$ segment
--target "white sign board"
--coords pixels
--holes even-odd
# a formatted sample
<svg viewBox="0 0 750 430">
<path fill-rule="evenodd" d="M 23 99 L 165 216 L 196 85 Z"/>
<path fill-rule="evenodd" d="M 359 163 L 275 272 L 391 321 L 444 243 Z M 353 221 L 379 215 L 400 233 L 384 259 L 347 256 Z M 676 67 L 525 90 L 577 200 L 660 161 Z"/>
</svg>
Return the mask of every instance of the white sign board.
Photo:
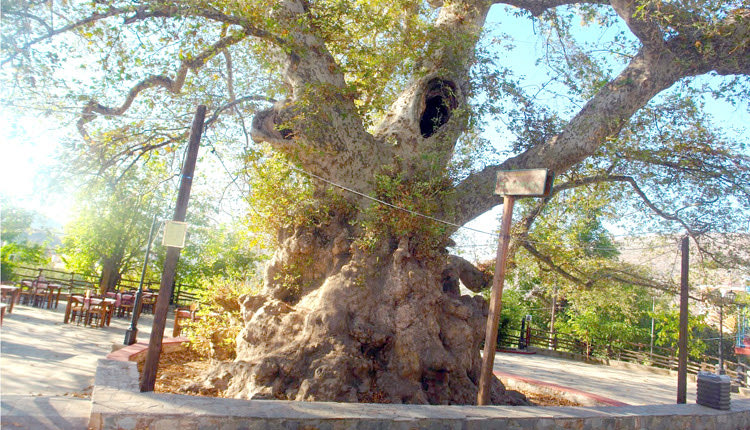
<svg viewBox="0 0 750 430">
<path fill-rule="evenodd" d="M 163 237 L 162 245 L 180 248 L 184 248 L 185 244 L 186 233 L 188 224 L 184 222 L 172 221 L 166 221 Z"/>
<path fill-rule="evenodd" d="M 495 194 L 499 195 L 525 197 L 545 197 L 549 195 L 552 185 L 554 175 L 546 169 L 529 169 L 525 170 L 498 171 Z"/>
</svg>

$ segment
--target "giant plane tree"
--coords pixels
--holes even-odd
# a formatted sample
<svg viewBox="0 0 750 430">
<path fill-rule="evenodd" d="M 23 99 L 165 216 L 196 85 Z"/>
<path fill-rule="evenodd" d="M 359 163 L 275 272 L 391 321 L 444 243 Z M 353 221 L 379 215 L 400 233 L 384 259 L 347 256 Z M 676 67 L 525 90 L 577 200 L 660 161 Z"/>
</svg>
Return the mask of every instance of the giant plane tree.
<svg viewBox="0 0 750 430">
<path fill-rule="evenodd" d="M 750 12 L 747 1 L 569 0 L 419 0 L 72 1 L 24 1 L 2 2 L 4 102 L 76 113 L 79 137 L 67 145 L 79 163 L 101 169 L 137 169 L 142 154 L 173 150 L 184 143 L 189 114 L 199 102 L 209 106 L 208 130 L 214 130 L 213 149 L 234 145 L 246 154 L 245 163 L 278 182 L 257 187 L 266 190 L 264 214 L 275 232 L 276 251 L 266 270 L 262 293 L 242 299 L 244 327 L 237 340 L 237 360 L 219 365 L 208 380 L 232 397 L 411 403 L 475 403 L 486 309 L 482 298 L 458 295 L 457 280 L 476 290 L 486 282 L 466 260 L 448 254 L 452 235 L 465 224 L 503 202 L 493 191 L 497 170 L 547 168 L 557 173 L 558 183 L 549 200 L 527 204 L 517 231 L 519 243 L 544 265 L 590 287 L 603 278 L 627 277 L 628 273 L 577 273 L 537 240 L 528 240 L 548 203 L 576 205 L 578 201 L 558 200 L 569 190 L 588 190 L 618 205 L 630 205 L 696 236 L 712 228 L 733 231 L 727 212 L 748 208 L 748 157 L 736 134 L 713 127 L 703 109 L 702 96 L 714 97 L 746 110 L 750 67 Z M 537 66 L 550 76 L 541 92 L 528 92 L 509 52 L 517 28 L 533 28 L 546 46 Z M 495 379 L 492 403 L 524 403 Z M 489 147 L 481 132 L 488 123 L 505 125 Z M 490 28 L 487 17 L 503 13 L 500 23 Z"/>
</svg>

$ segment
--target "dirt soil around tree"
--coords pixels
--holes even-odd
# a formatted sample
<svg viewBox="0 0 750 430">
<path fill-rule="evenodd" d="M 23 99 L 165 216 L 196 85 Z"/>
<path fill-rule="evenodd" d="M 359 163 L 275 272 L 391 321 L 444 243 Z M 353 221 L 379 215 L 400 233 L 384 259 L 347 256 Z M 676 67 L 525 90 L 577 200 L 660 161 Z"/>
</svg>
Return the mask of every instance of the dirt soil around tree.
<svg viewBox="0 0 750 430">
<path fill-rule="evenodd" d="M 161 393 L 197 395 L 210 396 L 206 394 L 197 394 L 193 391 L 184 390 L 184 387 L 199 381 L 207 374 L 210 366 L 210 360 L 190 349 L 184 349 L 161 354 L 154 392 Z M 584 406 L 578 403 L 562 398 L 543 394 L 521 391 L 535 406 Z M 222 392 L 211 393 L 210 397 L 225 397 Z M 139 372 L 142 372 L 142 364 L 139 364 Z"/>
</svg>

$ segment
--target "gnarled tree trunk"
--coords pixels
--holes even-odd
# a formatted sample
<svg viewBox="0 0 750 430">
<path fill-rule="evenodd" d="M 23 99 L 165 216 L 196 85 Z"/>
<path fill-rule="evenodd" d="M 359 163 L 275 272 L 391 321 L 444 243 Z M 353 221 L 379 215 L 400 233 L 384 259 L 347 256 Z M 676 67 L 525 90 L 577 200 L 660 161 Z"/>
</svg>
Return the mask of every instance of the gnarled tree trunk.
<svg viewBox="0 0 750 430">
<path fill-rule="evenodd" d="M 444 291 L 443 271 L 445 258 L 425 262 L 413 256 L 414 246 L 407 238 L 398 241 L 381 238 L 374 249 L 363 250 L 349 239 L 357 234 L 345 219 L 334 217 L 327 224 L 288 231 L 282 241 L 282 246 L 269 266 L 264 294 L 244 297 L 242 305 L 245 326 L 238 339 L 237 360 L 222 366 L 213 383 L 233 397 L 330 401 L 453 404 L 473 404 L 476 400 L 481 360 L 479 352 L 486 321 L 486 304 L 481 297 L 459 296 L 452 290 Z M 497 404 L 525 404 L 524 396 L 508 391 L 495 378 L 491 400 Z M 294 276 L 288 276 L 289 267 L 307 261 Z"/>
</svg>

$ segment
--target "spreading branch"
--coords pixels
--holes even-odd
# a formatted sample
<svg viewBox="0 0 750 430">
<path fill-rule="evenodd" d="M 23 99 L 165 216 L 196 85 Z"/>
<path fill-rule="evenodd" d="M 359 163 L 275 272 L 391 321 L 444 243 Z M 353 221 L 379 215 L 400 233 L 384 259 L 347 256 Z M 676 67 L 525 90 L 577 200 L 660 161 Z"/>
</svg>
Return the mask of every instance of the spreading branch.
<svg viewBox="0 0 750 430">
<path fill-rule="evenodd" d="M 655 279 L 637 274 L 632 270 L 625 270 L 612 267 L 607 267 L 598 269 L 590 273 L 582 273 L 578 276 L 574 275 L 561 266 L 555 263 L 552 257 L 541 252 L 528 241 L 522 241 L 521 246 L 525 248 L 529 253 L 556 273 L 576 285 L 590 288 L 599 282 L 606 281 L 610 281 L 649 288 L 671 294 L 677 294 L 677 286 L 669 282 L 661 282 Z"/>
<path fill-rule="evenodd" d="M 648 14 L 638 13 L 637 9 L 638 5 L 635 0 L 611 0 L 611 5 L 616 12 L 623 20 L 631 31 L 641 42 L 648 51 L 653 52 L 667 53 L 665 40 L 667 38 L 656 21 L 647 18 Z"/>
<path fill-rule="evenodd" d="M 230 102 L 216 108 L 210 118 L 205 121 L 204 128 L 207 129 L 215 122 L 224 111 L 235 108 L 238 106 L 247 102 L 258 102 L 277 103 L 275 99 L 269 97 L 257 95 L 247 95 L 249 96 L 244 96 L 237 99 L 231 96 Z"/>
<path fill-rule="evenodd" d="M 221 39 L 194 57 L 182 60 L 174 79 L 164 75 L 152 75 L 142 80 L 130 89 L 125 99 L 120 106 L 114 107 L 105 106 L 93 99 L 88 102 L 81 112 L 81 117 L 77 123 L 77 128 L 86 141 L 91 142 L 91 138 L 84 126 L 95 118 L 94 114 L 99 114 L 111 116 L 118 116 L 124 114 L 131 106 L 140 93 L 150 88 L 161 87 L 173 94 L 179 94 L 184 84 L 188 71 L 194 71 L 203 66 L 206 62 L 224 49 L 241 41 L 248 37 L 246 32 L 236 32 Z"/>
<path fill-rule="evenodd" d="M 609 4 L 609 0 L 594 0 L 585 2 L 569 0 L 500 0 L 493 3 L 505 4 L 529 11 L 532 15 L 536 17 L 540 16 L 547 11 L 562 6 L 585 3 L 592 4 Z"/>
<path fill-rule="evenodd" d="M 104 12 L 96 12 L 88 16 L 56 29 L 51 29 L 50 25 L 46 24 L 41 25 L 47 30 L 44 34 L 28 41 L 19 48 L 9 54 L 0 64 L 3 66 L 12 61 L 20 54 L 26 51 L 35 45 L 58 35 L 72 31 L 90 24 L 96 22 L 112 17 L 127 14 L 132 12 L 133 8 L 125 7 L 127 8 L 111 8 Z M 29 18 L 30 14 L 6 8 L 3 12 L 5 15 Z M 43 19 L 35 17 L 33 21 L 45 23 Z"/>
</svg>

